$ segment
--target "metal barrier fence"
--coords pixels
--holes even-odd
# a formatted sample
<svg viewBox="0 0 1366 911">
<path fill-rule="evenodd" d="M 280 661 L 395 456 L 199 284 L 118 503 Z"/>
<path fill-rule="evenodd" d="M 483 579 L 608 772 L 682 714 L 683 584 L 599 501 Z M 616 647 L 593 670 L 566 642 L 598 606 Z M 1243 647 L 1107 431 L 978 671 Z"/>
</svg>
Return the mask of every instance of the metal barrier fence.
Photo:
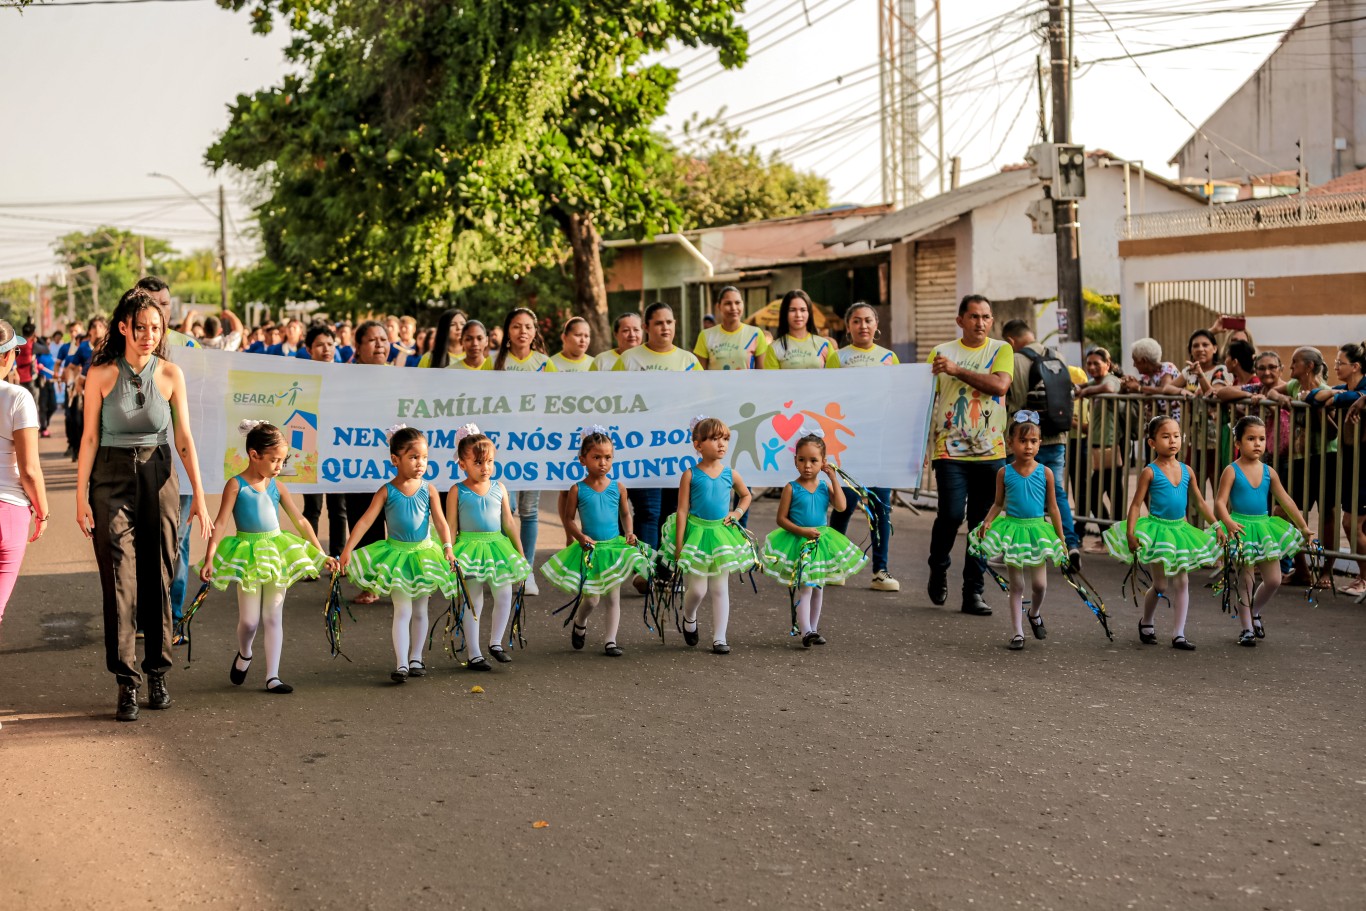
<svg viewBox="0 0 1366 911">
<path fill-rule="evenodd" d="M 1345 559 L 1366 561 L 1366 498 L 1361 476 L 1363 428 L 1346 409 L 1310 406 L 1300 401 L 1284 403 L 1262 398 L 1222 401 L 1209 397 L 1126 394 L 1104 394 L 1076 400 L 1074 427 L 1067 440 L 1068 494 L 1079 536 L 1086 526 L 1106 527 L 1126 520 L 1129 502 L 1139 471 L 1151 461 L 1144 435 L 1148 422 L 1159 413 L 1177 419 L 1182 429 L 1182 448 L 1179 458 L 1189 466 L 1194 481 L 1212 507 L 1221 471 L 1235 459 L 1234 423 L 1245 414 L 1257 414 L 1266 423 L 1267 445 L 1263 460 L 1275 468 L 1289 494 L 1318 535 L 1326 551 Z M 911 504 L 929 505 L 936 497 L 933 470 L 927 461 L 920 489 L 911 493 Z M 1192 509 L 1190 519 L 1199 526 L 1206 524 Z"/>
</svg>

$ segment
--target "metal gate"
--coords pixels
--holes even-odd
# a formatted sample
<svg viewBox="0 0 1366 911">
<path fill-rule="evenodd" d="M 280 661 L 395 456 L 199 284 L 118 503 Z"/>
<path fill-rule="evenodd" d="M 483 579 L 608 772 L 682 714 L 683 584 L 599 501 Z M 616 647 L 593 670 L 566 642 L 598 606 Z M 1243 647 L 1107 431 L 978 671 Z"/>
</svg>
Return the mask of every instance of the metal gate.
<svg viewBox="0 0 1366 911">
<path fill-rule="evenodd" d="M 956 297 L 957 281 L 955 241 L 951 240 L 916 241 L 914 265 L 914 326 L 917 359 L 923 359 L 933 346 L 959 337 L 956 321 L 958 303 Z"/>
<path fill-rule="evenodd" d="M 1184 281 L 1154 282 L 1147 284 L 1149 311 L 1149 334 L 1162 345 L 1163 358 L 1180 366 L 1187 361 L 1186 347 L 1191 333 L 1200 328 L 1209 328 L 1222 316 L 1240 317 L 1244 315 L 1244 282 L 1240 278 Z"/>
</svg>

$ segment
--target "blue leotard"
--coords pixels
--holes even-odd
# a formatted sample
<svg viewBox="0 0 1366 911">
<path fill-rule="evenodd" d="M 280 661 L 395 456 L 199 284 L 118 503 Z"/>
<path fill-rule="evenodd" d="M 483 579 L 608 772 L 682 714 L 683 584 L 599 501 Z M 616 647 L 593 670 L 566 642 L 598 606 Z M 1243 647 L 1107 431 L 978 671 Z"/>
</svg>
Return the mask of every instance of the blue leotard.
<svg viewBox="0 0 1366 911">
<path fill-rule="evenodd" d="M 577 484 L 578 514 L 583 533 L 589 538 L 595 541 L 607 541 L 620 535 L 620 490 L 616 481 L 610 481 L 607 487 L 601 492 L 596 491 L 584 481 Z"/>
<path fill-rule="evenodd" d="M 1157 518 L 1171 520 L 1186 519 L 1190 480 L 1189 468 L 1183 463 L 1179 463 L 1181 470 L 1181 482 L 1177 485 L 1173 485 L 1161 469 L 1154 463 L 1150 463 L 1153 479 L 1149 486 L 1148 505 L 1150 514 Z"/>
<path fill-rule="evenodd" d="M 717 478 L 713 479 L 696 466 L 691 471 L 690 496 L 689 513 L 705 520 L 716 521 L 724 519 L 729 512 L 733 490 L 733 481 L 731 469 L 727 466 Z"/>
<path fill-rule="evenodd" d="M 264 492 L 255 489 L 239 474 L 236 478 L 239 485 L 233 509 L 233 517 L 237 530 L 244 533 L 259 533 L 280 531 L 277 509 L 280 498 L 279 492 L 275 479 L 270 479 Z"/>
<path fill-rule="evenodd" d="M 1024 519 L 1040 518 L 1045 515 L 1047 498 L 1047 483 L 1044 465 L 1036 463 L 1034 470 L 1027 476 L 1020 474 L 1011 463 L 1006 465 L 1004 479 L 1005 505 L 1005 514 L 1013 518 Z"/>
<path fill-rule="evenodd" d="M 384 509 L 387 533 L 388 537 L 393 540 L 411 543 L 424 541 L 429 538 L 431 507 L 429 486 L 424 482 L 413 496 L 405 495 L 392 484 L 387 484 L 387 496 Z"/>
<path fill-rule="evenodd" d="M 1232 466 L 1235 471 L 1230 496 L 1230 512 L 1252 516 L 1264 516 L 1269 514 L 1270 486 L 1270 469 L 1264 465 L 1260 484 L 1254 487 L 1249 481 L 1238 463 L 1234 462 Z"/>
<path fill-rule="evenodd" d="M 457 484 L 459 531 L 478 532 L 502 532 L 502 520 L 503 488 L 499 482 L 492 482 L 488 492 L 481 496 L 470 489 L 463 483 Z"/>
<path fill-rule="evenodd" d="M 791 494 L 788 517 L 793 524 L 803 527 L 814 528 L 825 526 L 830 502 L 830 489 L 824 478 L 818 478 L 818 486 L 814 492 L 808 491 L 797 481 L 790 482 Z"/>
</svg>

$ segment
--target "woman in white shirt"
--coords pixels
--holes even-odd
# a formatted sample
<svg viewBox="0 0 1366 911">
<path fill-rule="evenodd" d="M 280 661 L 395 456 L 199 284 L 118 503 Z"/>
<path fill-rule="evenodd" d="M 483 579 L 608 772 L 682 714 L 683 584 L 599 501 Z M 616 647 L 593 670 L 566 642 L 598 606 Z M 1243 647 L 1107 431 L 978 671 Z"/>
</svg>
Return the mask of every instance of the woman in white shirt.
<svg viewBox="0 0 1366 911">
<path fill-rule="evenodd" d="M 49 511 L 38 451 L 39 420 L 36 406 L 30 393 L 22 387 L 0 380 L 0 621 L 17 580 L 27 544 L 41 537 L 49 522 Z M 9 375 L 14 366 L 17 348 L 25 342 L 7 321 L 0 320 L 0 377 Z M 30 535 L 30 513 L 35 522 Z"/>
</svg>

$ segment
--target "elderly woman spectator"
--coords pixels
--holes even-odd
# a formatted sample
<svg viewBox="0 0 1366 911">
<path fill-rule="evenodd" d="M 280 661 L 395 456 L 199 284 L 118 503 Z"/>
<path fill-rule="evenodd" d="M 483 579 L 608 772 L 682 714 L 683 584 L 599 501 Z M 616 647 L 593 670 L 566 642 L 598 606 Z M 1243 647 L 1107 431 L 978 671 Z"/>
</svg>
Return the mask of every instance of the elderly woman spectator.
<svg viewBox="0 0 1366 911">
<path fill-rule="evenodd" d="M 1174 364 L 1162 360 L 1162 350 L 1160 344 L 1153 338 L 1142 338 L 1133 343 L 1130 349 L 1131 362 L 1137 374 L 1123 377 L 1121 384 L 1123 391 L 1130 394 L 1159 395 L 1184 395 L 1183 387 L 1177 384 L 1180 374 Z"/>
<path fill-rule="evenodd" d="M 1342 528 L 1353 543 L 1354 550 L 1359 553 L 1366 552 L 1366 532 L 1362 512 L 1366 502 L 1366 490 L 1357 471 L 1359 447 L 1362 443 L 1359 415 L 1366 400 L 1366 346 L 1353 342 L 1340 347 L 1333 366 L 1340 383 L 1335 387 L 1310 392 L 1307 399 L 1313 407 L 1334 409 L 1345 413 L 1339 420 L 1340 446 L 1338 458 L 1340 471 L 1339 503 L 1343 512 Z M 1358 575 L 1354 581 L 1339 591 L 1352 596 L 1366 595 L 1366 563 L 1358 563 Z"/>
</svg>

